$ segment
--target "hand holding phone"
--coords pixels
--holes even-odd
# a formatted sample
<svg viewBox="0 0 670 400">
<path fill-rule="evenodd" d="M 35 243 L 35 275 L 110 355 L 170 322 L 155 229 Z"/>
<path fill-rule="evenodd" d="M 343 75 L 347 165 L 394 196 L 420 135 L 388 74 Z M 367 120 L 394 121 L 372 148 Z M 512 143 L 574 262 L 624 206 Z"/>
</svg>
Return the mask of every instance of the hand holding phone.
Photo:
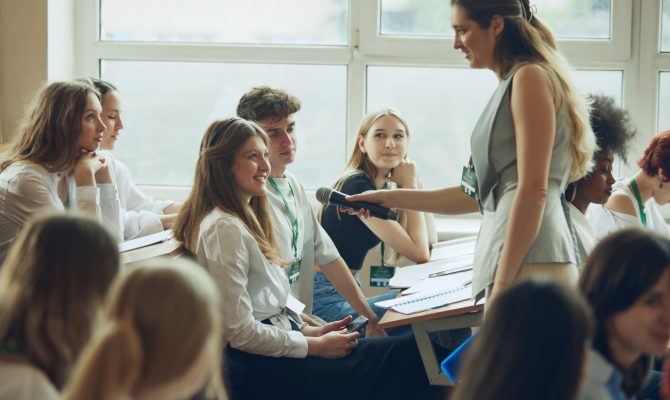
<svg viewBox="0 0 670 400">
<path fill-rule="evenodd" d="M 355 332 L 359 332 L 363 337 L 365 327 L 366 327 L 369 322 L 369 321 L 366 317 L 362 316 L 357 316 L 351 323 L 347 325 L 347 332 L 350 333 Z"/>
</svg>

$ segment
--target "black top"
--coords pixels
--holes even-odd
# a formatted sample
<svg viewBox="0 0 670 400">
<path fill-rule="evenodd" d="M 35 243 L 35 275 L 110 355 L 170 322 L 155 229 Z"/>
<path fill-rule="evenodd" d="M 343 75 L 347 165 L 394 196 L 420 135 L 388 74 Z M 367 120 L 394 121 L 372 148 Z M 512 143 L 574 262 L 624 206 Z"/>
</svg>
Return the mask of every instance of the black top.
<svg viewBox="0 0 670 400">
<path fill-rule="evenodd" d="M 360 270 L 367 252 L 381 241 L 356 215 L 351 216 L 346 213 L 338 212 L 337 206 L 327 206 L 323 212 L 321 224 L 332 240 L 340 254 L 350 269 L 355 270 Z M 347 179 L 342 187 L 341 192 L 349 195 L 361 193 L 368 190 L 376 190 L 373 181 L 363 173 L 359 173 L 351 176 Z"/>
</svg>

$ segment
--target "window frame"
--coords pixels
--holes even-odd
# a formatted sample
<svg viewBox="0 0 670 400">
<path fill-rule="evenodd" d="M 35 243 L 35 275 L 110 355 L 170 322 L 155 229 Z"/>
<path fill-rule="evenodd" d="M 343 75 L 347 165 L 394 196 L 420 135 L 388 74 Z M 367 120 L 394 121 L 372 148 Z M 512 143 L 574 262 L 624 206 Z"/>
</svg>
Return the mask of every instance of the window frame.
<svg viewBox="0 0 670 400">
<path fill-rule="evenodd" d="M 467 64 L 453 47 L 453 38 L 398 37 L 379 34 L 381 0 L 349 1 L 349 37 L 347 46 L 246 45 L 184 43 L 118 42 L 100 41 L 100 0 L 75 0 L 73 4 L 75 19 L 75 75 L 80 76 L 100 76 L 102 60 L 240 62 L 296 64 L 334 64 L 347 66 L 346 149 L 353 145 L 359 121 L 366 111 L 367 66 L 428 66 L 461 67 Z M 615 69 L 623 71 L 623 86 L 622 105 L 628 109 L 641 134 L 631 149 L 631 158 L 640 153 L 649 138 L 659 130 L 658 123 L 659 83 L 660 71 L 670 71 L 670 53 L 660 53 L 660 22 L 661 0 L 612 0 L 611 40 L 588 40 L 558 39 L 558 46 L 573 67 L 583 69 Z M 625 175 L 632 169 L 625 165 L 620 172 Z M 342 154 L 344 163 L 348 154 Z"/>
</svg>

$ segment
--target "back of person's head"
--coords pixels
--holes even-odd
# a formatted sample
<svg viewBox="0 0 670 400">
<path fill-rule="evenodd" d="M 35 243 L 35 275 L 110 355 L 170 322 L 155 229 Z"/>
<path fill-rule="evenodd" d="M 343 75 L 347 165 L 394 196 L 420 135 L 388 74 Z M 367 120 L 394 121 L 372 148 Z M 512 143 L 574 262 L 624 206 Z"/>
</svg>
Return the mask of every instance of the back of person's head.
<svg viewBox="0 0 670 400">
<path fill-rule="evenodd" d="M 587 97 L 591 105 L 590 118 L 590 124 L 595 136 L 598 149 L 593 159 L 597 157 L 598 152 L 611 152 L 626 161 L 627 152 L 629 143 L 637 133 L 636 129 L 632 123 L 629 113 L 617 105 L 612 97 L 604 95 L 596 95 L 592 94 Z"/>
<path fill-rule="evenodd" d="M 97 90 L 102 98 L 109 93 L 113 91 L 118 92 L 117 87 L 108 81 L 96 78 L 89 78 L 90 82 L 94 85 Z"/>
<path fill-rule="evenodd" d="M 119 269 L 118 248 L 112 236 L 96 221 L 87 217 L 64 214 L 50 214 L 37 217 L 25 226 L 11 249 L 0 271 L 0 345 L 12 348 L 35 366 L 43 370 L 56 386 L 60 387 L 87 341 L 107 291 Z"/>
<path fill-rule="evenodd" d="M 659 170 L 662 170 L 666 181 L 670 180 L 670 130 L 659 133 L 653 137 L 644 152 L 642 158 L 638 161 L 638 165 L 648 176 L 653 177 L 657 176 L 659 174 Z"/>
<path fill-rule="evenodd" d="M 571 132 L 570 142 L 572 161 L 570 181 L 575 181 L 586 175 L 592 167 L 592 158 L 595 147 L 595 141 L 589 123 L 589 108 L 585 98 L 578 92 L 571 76 L 569 65 L 556 49 L 556 43 L 552 33 L 534 13 L 529 0 L 451 0 L 451 5 L 460 7 L 467 13 L 468 17 L 484 29 L 489 27 L 495 16 L 501 16 L 504 21 L 504 28 L 496 40 L 493 57 L 495 63 L 500 70 L 501 77 L 506 78 L 520 65 L 529 62 L 539 65 L 546 71 L 554 90 L 554 102 L 558 111 L 563 107 L 568 119 Z"/>
<path fill-rule="evenodd" d="M 248 207 L 241 199 L 234 175 L 235 156 L 248 140 L 255 136 L 260 137 L 267 147 L 268 137 L 261 127 L 255 123 L 241 118 L 234 117 L 216 121 L 209 126 L 203 137 L 200 148 L 200 154 L 197 161 L 193 187 L 191 193 L 182 208 L 175 225 L 175 237 L 183 243 L 184 250 L 191 255 L 195 253 L 200 224 L 205 216 L 212 210 L 218 207 L 240 218 L 258 242 L 264 254 L 270 260 L 279 264 L 281 259 L 275 244 L 272 220 L 266 198 L 259 196 L 252 197 Z"/>
<path fill-rule="evenodd" d="M 289 94 L 284 90 L 267 86 L 258 86 L 253 88 L 242 96 L 239 101 L 237 108 L 237 115 L 242 118 L 252 121 L 262 121 L 267 119 L 278 120 L 285 118 L 299 111 L 301 107 L 301 103 L 298 98 Z"/>
<path fill-rule="evenodd" d="M 220 372 L 221 342 L 221 320 L 218 290 L 211 278 L 204 269 L 186 258 L 177 259 L 159 258 L 141 262 L 120 279 L 113 288 L 107 302 L 107 312 L 100 331 L 87 347 L 79 362 L 65 391 L 65 397 L 69 399 L 92 399 L 109 400 L 153 394 L 155 398 L 176 399 L 188 398 L 208 384 L 209 390 L 220 399 L 225 398 Z"/>
<path fill-rule="evenodd" d="M 584 264 L 580 278 L 579 287 L 593 310 L 596 322 L 596 333 L 594 338 L 593 347 L 613 364 L 617 364 L 613 358 L 608 343 L 610 338 L 611 322 L 616 315 L 632 307 L 640 297 L 654 286 L 665 272 L 670 269 L 670 241 L 652 232 L 633 229 L 626 229 L 612 234 L 601 241 L 594 249 Z M 625 369 L 619 366 L 624 374 L 624 390 L 630 395 L 638 393 L 641 389 L 650 366 L 650 355 L 643 355 L 631 368 Z"/>
<path fill-rule="evenodd" d="M 19 161 L 27 161 L 40 164 L 52 172 L 59 171 L 72 166 L 76 160 L 80 156 L 78 143 L 80 134 L 83 116 L 89 95 L 95 96 L 99 99 L 100 95 L 89 80 L 79 80 L 70 82 L 53 82 L 41 90 L 34 98 L 24 115 L 14 139 L 14 144 L 7 157 L 0 167 L 3 170 L 12 163 Z"/>
<path fill-rule="evenodd" d="M 481 329 L 474 339 L 459 376 L 463 380 L 457 384 L 454 400 L 506 400 L 527 399 L 562 400 L 575 398 L 581 381 L 582 372 L 586 357 L 586 350 L 594 330 L 591 313 L 584 299 L 573 289 L 551 281 L 534 279 L 520 282 L 501 293 L 491 305 Z"/>
</svg>

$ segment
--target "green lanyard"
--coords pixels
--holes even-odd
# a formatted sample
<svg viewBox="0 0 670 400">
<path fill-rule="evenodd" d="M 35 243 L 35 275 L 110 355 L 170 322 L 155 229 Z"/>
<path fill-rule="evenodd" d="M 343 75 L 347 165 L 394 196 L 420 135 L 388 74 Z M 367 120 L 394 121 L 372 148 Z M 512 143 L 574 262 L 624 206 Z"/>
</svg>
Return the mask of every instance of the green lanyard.
<svg viewBox="0 0 670 400">
<path fill-rule="evenodd" d="M 640 218 L 643 226 L 645 227 L 647 226 L 646 221 L 646 214 L 641 200 L 641 196 L 638 187 L 634 178 L 630 180 L 630 184 L 632 189 L 635 197 L 637 201 L 640 213 Z"/>
<path fill-rule="evenodd" d="M 385 267 L 385 255 L 384 257 L 385 251 L 385 245 L 383 241 L 381 241 L 381 266 L 384 267 Z"/>
<path fill-rule="evenodd" d="M 292 214 L 288 203 L 286 199 L 273 178 L 269 176 L 269 181 L 274 190 L 279 194 L 285 206 L 287 213 L 287 218 L 292 234 L 292 247 L 294 252 L 294 256 L 297 261 L 298 257 L 298 251 L 297 246 L 299 234 L 298 211 L 298 207 L 296 197 L 293 189 L 289 181 L 287 181 L 289 187 L 289 191 L 294 200 L 295 208 L 295 219 L 291 220 L 290 216 Z"/>
</svg>

